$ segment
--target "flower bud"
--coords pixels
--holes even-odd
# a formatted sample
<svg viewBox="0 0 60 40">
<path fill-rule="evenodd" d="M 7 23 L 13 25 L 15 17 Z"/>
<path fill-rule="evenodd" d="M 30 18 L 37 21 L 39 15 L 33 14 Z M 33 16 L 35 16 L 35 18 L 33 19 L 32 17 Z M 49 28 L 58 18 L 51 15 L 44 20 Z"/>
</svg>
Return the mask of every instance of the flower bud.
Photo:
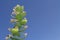
<svg viewBox="0 0 60 40">
<path fill-rule="evenodd" d="M 8 28 L 9 32 L 11 29 L 12 28 Z"/>
<path fill-rule="evenodd" d="M 10 38 L 8 36 L 4 38 L 7 40 Z"/>
<path fill-rule="evenodd" d="M 24 37 L 25 37 L 29 34 L 26 33 L 24 33 Z"/>
<path fill-rule="evenodd" d="M 12 10 L 15 11 L 15 8 Z"/>
<path fill-rule="evenodd" d="M 14 37 L 10 34 L 8 35 L 7 35 L 5 39 L 8 40 L 9 38 Z"/>
<path fill-rule="evenodd" d="M 25 27 L 24 25 L 24 29 L 27 29 L 28 28 L 27 24 Z"/>
<path fill-rule="evenodd" d="M 11 19 L 11 22 L 16 22 L 18 20 L 14 19 Z"/>
<path fill-rule="evenodd" d="M 12 12 L 12 15 L 17 14 L 14 12 Z"/>
<path fill-rule="evenodd" d="M 14 37 L 10 34 L 9 33 L 9 38 L 12 37 Z"/>
<path fill-rule="evenodd" d="M 17 7 L 19 7 L 21 6 L 17 4 L 16 8 Z"/>
</svg>

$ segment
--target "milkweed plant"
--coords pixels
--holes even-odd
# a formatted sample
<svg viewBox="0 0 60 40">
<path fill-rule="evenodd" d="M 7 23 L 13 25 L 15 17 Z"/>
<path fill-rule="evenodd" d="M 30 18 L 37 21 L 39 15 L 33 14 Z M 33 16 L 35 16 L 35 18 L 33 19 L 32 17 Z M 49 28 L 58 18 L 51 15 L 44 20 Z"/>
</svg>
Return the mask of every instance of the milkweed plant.
<svg viewBox="0 0 60 40">
<path fill-rule="evenodd" d="M 11 33 L 7 35 L 5 39 L 8 40 L 24 40 L 26 38 L 27 34 L 25 31 L 28 27 L 27 24 L 26 11 L 24 11 L 24 6 L 22 6 L 18 5 L 14 7 L 13 10 L 12 15 L 11 13 L 12 19 L 10 20 L 11 24 L 12 22 L 14 26 L 12 27 L 14 28 L 8 28 L 8 29 L 10 32 Z"/>
</svg>

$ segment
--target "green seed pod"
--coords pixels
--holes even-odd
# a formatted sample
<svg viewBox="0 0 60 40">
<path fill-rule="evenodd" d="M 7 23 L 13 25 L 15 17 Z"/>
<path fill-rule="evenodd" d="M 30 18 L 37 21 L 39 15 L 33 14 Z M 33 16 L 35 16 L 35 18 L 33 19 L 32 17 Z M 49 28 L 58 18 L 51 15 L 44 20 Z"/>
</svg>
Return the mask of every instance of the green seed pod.
<svg viewBox="0 0 60 40">
<path fill-rule="evenodd" d="M 15 36 L 20 36 L 18 27 L 13 28 L 11 29 L 11 33 Z"/>
<path fill-rule="evenodd" d="M 17 33 L 18 31 L 18 29 L 14 28 L 12 30 L 13 33 Z"/>
<path fill-rule="evenodd" d="M 21 25 L 25 25 L 27 23 L 27 19 L 25 18 L 21 21 Z"/>
<path fill-rule="evenodd" d="M 21 13 L 17 14 L 15 18 L 20 21 L 26 16 L 26 12 L 24 11 Z"/>
<path fill-rule="evenodd" d="M 21 12 L 20 13 L 24 10 L 24 6 L 17 5 L 15 8 L 16 13 L 17 12 Z"/>
</svg>

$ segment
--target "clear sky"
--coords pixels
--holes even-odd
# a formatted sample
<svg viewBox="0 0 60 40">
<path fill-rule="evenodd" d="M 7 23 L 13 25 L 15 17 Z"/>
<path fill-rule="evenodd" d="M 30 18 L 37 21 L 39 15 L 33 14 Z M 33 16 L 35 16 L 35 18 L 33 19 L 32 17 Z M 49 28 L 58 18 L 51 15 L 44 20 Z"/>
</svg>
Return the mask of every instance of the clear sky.
<svg viewBox="0 0 60 40">
<path fill-rule="evenodd" d="M 11 27 L 11 22 L 10 24 L 11 15 L 10 17 L 13 7 L 17 5 L 17 4 L 22 5 L 26 6 L 25 7 L 25 11 L 27 12 L 27 19 L 29 20 L 28 23 L 29 28 L 25 31 L 28 33 L 28 38 L 27 36 L 26 40 L 60 40 L 60 0 L 0 0 L 0 40 L 5 40 L 6 35 L 10 33 L 8 30 L 9 27 Z"/>
</svg>

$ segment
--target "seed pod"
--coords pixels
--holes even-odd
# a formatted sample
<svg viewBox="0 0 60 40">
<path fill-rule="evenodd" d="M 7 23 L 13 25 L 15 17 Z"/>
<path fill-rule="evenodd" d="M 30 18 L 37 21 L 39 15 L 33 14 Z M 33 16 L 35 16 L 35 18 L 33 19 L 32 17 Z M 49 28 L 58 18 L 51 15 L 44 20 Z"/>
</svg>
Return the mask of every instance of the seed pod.
<svg viewBox="0 0 60 40">
<path fill-rule="evenodd" d="M 18 27 L 13 28 L 11 29 L 11 33 L 15 36 L 21 36 L 19 35 L 19 31 Z"/>
<path fill-rule="evenodd" d="M 25 25 L 27 23 L 27 19 L 25 18 L 21 21 L 21 25 Z"/>
</svg>

